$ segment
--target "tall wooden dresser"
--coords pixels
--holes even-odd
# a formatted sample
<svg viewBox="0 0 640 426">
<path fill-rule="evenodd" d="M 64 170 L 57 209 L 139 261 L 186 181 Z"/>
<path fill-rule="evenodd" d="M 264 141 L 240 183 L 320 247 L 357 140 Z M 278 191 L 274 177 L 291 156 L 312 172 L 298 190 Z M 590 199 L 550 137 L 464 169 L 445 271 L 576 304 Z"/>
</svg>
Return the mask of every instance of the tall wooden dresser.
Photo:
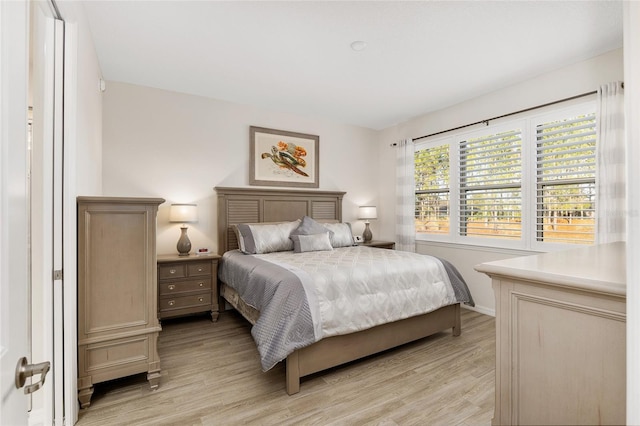
<svg viewBox="0 0 640 426">
<path fill-rule="evenodd" d="M 157 318 L 156 251 L 156 219 L 158 206 L 166 200 L 158 198 L 77 197 L 78 229 L 78 398 L 82 408 L 89 407 L 94 384 L 134 374 L 146 372 L 151 389 L 158 388 L 160 377 L 160 361 L 157 349 L 157 337 L 161 328 Z"/>
</svg>

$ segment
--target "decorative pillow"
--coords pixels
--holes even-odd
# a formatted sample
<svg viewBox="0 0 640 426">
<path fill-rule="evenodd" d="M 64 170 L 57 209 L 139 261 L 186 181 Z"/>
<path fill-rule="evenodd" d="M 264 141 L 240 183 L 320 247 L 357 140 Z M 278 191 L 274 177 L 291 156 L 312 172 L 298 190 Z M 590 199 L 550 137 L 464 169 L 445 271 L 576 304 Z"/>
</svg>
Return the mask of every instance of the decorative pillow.
<svg viewBox="0 0 640 426">
<path fill-rule="evenodd" d="M 313 251 L 328 251 L 333 250 L 329 237 L 329 232 L 323 232 L 323 233 L 304 235 L 290 235 L 294 245 L 294 252 L 299 253 Z"/>
<path fill-rule="evenodd" d="M 240 224 L 236 225 L 239 248 L 244 254 L 261 254 L 280 251 L 288 251 L 293 250 L 293 242 L 290 238 L 290 234 L 298 227 L 301 221 L 297 220 L 292 222 L 286 222 L 275 224 Z"/>
<path fill-rule="evenodd" d="M 354 245 L 354 242 L 350 223 L 345 222 L 343 223 L 323 223 L 322 225 L 326 228 L 333 233 L 330 237 L 331 244 L 333 248 L 343 247 L 350 246 Z"/>
<path fill-rule="evenodd" d="M 291 235 L 307 235 L 327 233 L 333 234 L 327 228 L 313 219 L 305 215 L 297 229 L 292 232 Z"/>
</svg>

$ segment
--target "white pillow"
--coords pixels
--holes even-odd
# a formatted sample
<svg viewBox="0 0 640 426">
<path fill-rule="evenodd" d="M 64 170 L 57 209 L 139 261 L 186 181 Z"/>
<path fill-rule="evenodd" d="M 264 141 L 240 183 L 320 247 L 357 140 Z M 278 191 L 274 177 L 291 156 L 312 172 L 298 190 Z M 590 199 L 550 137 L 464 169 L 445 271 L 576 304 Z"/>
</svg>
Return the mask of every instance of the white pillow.
<svg viewBox="0 0 640 426">
<path fill-rule="evenodd" d="M 328 251 L 333 250 L 329 237 L 328 231 L 323 233 L 304 235 L 305 234 L 297 235 L 290 235 L 294 245 L 294 252 L 299 253 L 313 251 Z"/>
<path fill-rule="evenodd" d="M 334 248 L 350 246 L 354 245 L 354 242 L 350 223 L 346 222 L 342 223 L 322 223 L 323 226 L 334 234 L 330 234 L 330 239 L 332 247 Z"/>
<path fill-rule="evenodd" d="M 293 242 L 290 238 L 291 232 L 297 228 L 300 224 L 300 219 L 292 222 L 285 222 L 277 224 L 240 224 L 236 225 L 239 248 L 244 254 L 260 254 L 281 251 L 288 251 L 293 250 Z"/>
</svg>

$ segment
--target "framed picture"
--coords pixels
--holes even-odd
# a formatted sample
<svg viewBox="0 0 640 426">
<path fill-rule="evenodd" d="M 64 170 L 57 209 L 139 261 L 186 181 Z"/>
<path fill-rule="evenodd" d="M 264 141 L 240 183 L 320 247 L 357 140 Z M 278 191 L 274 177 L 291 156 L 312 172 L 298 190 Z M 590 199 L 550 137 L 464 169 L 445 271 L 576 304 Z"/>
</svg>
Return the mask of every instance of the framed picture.
<svg viewBox="0 0 640 426">
<path fill-rule="evenodd" d="M 250 126 L 250 185 L 279 186 L 319 188 L 319 136 L 279 130 Z"/>
</svg>

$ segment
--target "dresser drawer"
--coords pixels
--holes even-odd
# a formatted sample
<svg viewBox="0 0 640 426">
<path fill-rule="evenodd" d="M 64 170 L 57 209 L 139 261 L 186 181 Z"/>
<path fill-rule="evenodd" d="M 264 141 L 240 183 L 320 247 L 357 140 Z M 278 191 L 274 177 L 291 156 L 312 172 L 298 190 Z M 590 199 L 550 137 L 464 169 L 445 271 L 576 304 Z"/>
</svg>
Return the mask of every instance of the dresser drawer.
<svg viewBox="0 0 640 426">
<path fill-rule="evenodd" d="M 158 269 L 158 279 L 164 279 L 183 278 L 187 276 L 187 269 L 185 264 L 168 264 L 164 265 L 160 265 Z"/>
<path fill-rule="evenodd" d="M 187 272 L 189 277 L 201 276 L 206 275 L 211 275 L 212 271 L 212 267 L 211 262 L 193 262 L 186 265 L 187 267 Z"/>
<path fill-rule="evenodd" d="M 168 311 L 176 309 L 204 306 L 210 306 L 212 301 L 211 296 L 211 292 L 206 293 L 192 295 L 168 298 L 164 298 L 159 300 L 159 307 L 161 311 Z"/>
<path fill-rule="evenodd" d="M 210 277 L 201 279 L 196 279 L 171 282 L 161 282 L 159 285 L 159 293 L 161 297 L 175 294 L 205 290 L 211 290 L 212 281 Z"/>
<path fill-rule="evenodd" d="M 149 357 L 149 335 L 141 335 L 127 338 L 118 339 L 80 346 L 79 361 L 83 374 L 99 374 L 119 366 L 121 367 L 130 364 L 138 364 L 142 361 L 147 361 Z M 141 371 L 147 371 L 144 367 Z"/>
</svg>

